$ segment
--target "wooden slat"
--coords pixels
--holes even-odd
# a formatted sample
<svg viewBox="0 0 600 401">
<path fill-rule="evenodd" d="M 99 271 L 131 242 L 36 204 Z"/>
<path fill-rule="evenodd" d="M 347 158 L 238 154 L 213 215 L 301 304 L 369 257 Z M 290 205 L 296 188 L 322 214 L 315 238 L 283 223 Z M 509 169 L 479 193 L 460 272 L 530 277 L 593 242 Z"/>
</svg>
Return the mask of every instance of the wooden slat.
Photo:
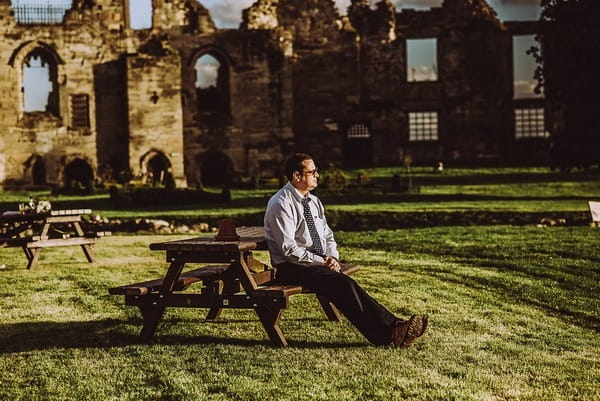
<svg viewBox="0 0 600 401">
<path fill-rule="evenodd" d="M 63 239 L 49 239 L 36 241 L 32 241 L 27 243 L 27 248 L 39 248 L 52 247 L 63 246 L 84 245 L 88 245 L 95 244 L 96 240 L 92 238 L 78 237 L 73 238 Z"/>
<path fill-rule="evenodd" d="M 51 216 L 57 216 L 76 215 L 87 215 L 92 213 L 92 209 L 63 209 L 61 210 L 52 210 L 50 213 Z"/>
<path fill-rule="evenodd" d="M 240 237 L 238 241 L 217 241 L 214 236 L 206 237 L 198 237 L 180 240 L 150 244 L 150 250 L 180 251 L 211 252 L 232 252 L 259 249 L 266 249 L 264 238 L 264 229 L 261 225 L 254 227 L 240 227 L 235 230 Z"/>
<path fill-rule="evenodd" d="M 192 284 L 199 281 L 208 280 L 214 280 L 218 279 L 220 275 L 228 266 L 216 265 L 214 266 L 207 266 L 185 272 L 181 274 L 174 289 L 176 291 L 181 291 L 186 289 Z M 163 279 L 161 278 L 142 282 L 130 284 L 109 289 L 109 294 L 114 295 L 145 295 L 154 291 L 158 291 L 162 285 Z"/>
<path fill-rule="evenodd" d="M 340 264 L 341 270 L 341 272 L 347 275 L 350 275 L 360 270 L 361 266 L 356 264 Z"/>
<path fill-rule="evenodd" d="M 297 294 L 302 293 L 304 290 L 302 286 L 284 285 L 271 285 L 269 286 L 259 286 L 253 291 L 252 295 L 259 296 L 275 297 L 277 298 L 286 297 Z"/>
<path fill-rule="evenodd" d="M 44 219 L 46 223 L 70 223 L 77 222 L 81 221 L 81 215 L 64 215 L 59 216 L 50 216 Z"/>
</svg>

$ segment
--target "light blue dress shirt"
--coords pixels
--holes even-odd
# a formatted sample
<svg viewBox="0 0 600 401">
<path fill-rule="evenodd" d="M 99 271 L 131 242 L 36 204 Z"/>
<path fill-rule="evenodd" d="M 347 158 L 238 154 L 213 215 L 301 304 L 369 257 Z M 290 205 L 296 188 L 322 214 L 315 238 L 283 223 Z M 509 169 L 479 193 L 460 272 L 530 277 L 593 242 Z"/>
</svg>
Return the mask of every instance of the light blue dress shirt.
<svg viewBox="0 0 600 401">
<path fill-rule="evenodd" d="M 309 193 L 307 196 L 311 199 L 309 203 L 315 224 L 325 255 L 318 255 L 313 252 L 313 244 L 304 215 L 304 210 L 302 202 L 303 195 L 289 182 L 272 196 L 268 202 L 264 218 L 265 236 L 273 265 L 288 262 L 306 266 L 324 265 L 324 256 L 330 256 L 339 260 L 339 255 L 333 233 L 327 224 L 322 203 L 317 197 Z"/>
</svg>

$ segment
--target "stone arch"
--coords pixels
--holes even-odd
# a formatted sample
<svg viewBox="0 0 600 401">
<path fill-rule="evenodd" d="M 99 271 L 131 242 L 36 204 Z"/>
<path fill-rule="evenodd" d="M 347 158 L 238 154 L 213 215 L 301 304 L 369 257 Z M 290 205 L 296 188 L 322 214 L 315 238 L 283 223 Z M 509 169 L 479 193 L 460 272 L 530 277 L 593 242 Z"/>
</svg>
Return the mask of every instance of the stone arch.
<svg viewBox="0 0 600 401">
<path fill-rule="evenodd" d="M 47 175 L 46 162 L 43 156 L 36 153 L 30 156 L 24 163 L 24 174 L 28 182 L 35 186 L 42 186 L 47 184 Z"/>
<path fill-rule="evenodd" d="M 198 116 L 224 115 L 229 115 L 231 110 L 230 103 L 231 60 L 221 50 L 215 47 L 205 47 L 196 53 L 192 58 L 189 66 L 194 76 L 194 81 L 196 100 L 196 109 Z"/>
<path fill-rule="evenodd" d="M 233 162 L 225 153 L 218 151 L 210 151 L 208 152 L 197 156 L 197 165 L 199 165 L 201 181 L 203 186 L 230 186 L 234 173 Z"/>
<path fill-rule="evenodd" d="M 29 41 L 22 44 L 14 50 L 9 59 L 9 65 L 17 70 L 18 83 L 18 87 L 22 89 L 18 91 L 20 109 L 22 114 L 29 112 L 46 112 L 58 117 L 60 112 L 59 86 L 64 79 L 59 77 L 59 68 L 64 62 L 53 47 L 41 41 Z M 45 91 L 40 91 L 39 77 L 31 78 L 32 74 L 41 74 L 46 74 L 47 84 Z M 37 72 L 31 68 L 33 66 L 39 69 Z"/>
<path fill-rule="evenodd" d="M 159 184 L 170 185 L 170 181 L 172 180 L 172 165 L 170 159 L 165 154 L 165 153 L 157 149 L 151 149 L 140 157 L 140 167 L 146 178 L 146 181 L 154 186 Z"/>
<path fill-rule="evenodd" d="M 8 62 L 9 66 L 14 68 L 24 61 L 26 55 L 35 49 L 39 48 L 44 50 L 53 57 L 54 62 L 57 64 L 64 64 L 64 61 L 55 50 L 53 47 L 41 41 L 26 41 L 16 48 L 11 55 Z"/>
<path fill-rule="evenodd" d="M 65 188 L 70 189 L 78 189 L 82 188 L 89 192 L 93 192 L 94 186 L 94 170 L 91 163 L 85 156 L 79 155 L 70 155 L 64 159 L 64 167 L 63 171 L 64 183 Z"/>
</svg>

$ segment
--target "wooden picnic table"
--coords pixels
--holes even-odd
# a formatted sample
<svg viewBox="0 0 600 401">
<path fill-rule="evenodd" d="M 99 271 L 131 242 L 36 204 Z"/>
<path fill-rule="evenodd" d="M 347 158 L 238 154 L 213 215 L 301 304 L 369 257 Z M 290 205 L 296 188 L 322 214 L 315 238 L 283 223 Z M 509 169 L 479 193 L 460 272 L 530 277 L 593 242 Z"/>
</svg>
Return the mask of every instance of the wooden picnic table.
<svg viewBox="0 0 600 401">
<path fill-rule="evenodd" d="M 224 308 L 237 308 L 254 309 L 273 344 L 286 347 L 287 342 L 279 326 L 279 320 L 284 309 L 288 308 L 290 295 L 306 292 L 303 287 L 280 285 L 275 281 L 275 272 L 272 267 L 253 258 L 252 251 L 267 250 L 263 227 L 239 227 L 234 231 L 238 234 L 231 238 L 203 237 L 149 244 L 151 250 L 164 251 L 169 266 L 163 278 L 111 288 L 108 292 L 113 295 L 125 295 L 125 304 L 139 307 L 143 318 L 142 339 L 149 339 L 154 335 L 166 307 L 209 308 L 206 320 L 216 320 Z M 330 320 L 340 320 L 340 314 L 326 298 L 318 297 L 321 304 Z M 181 292 L 200 280 L 204 285 L 199 292 Z M 184 266 L 190 263 L 200 263 L 206 265 L 197 269 L 184 272 Z M 347 265 L 345 270 L 348 275 L 359 267 Z"/>
<path fill-rule="evenodd" d="M 39 261 L 41 250 L 48 247 L 67 246 L 81 246 L 88 262 L 94 262 L 95 258 L 92 248 L 98 237 L 110 235 L 108 231 L 96 232 L 85 232 L 81 225 L 83 215 L 91 214 L 91 209 L 71 209 L 67 210 L 52 210 L 47 212 L 33 213 L 6 212 L 0 215 L 0 248 L 7 247 L 21 247 L 27 259 L 27 269 L 34 267 Z"/>
</svg>

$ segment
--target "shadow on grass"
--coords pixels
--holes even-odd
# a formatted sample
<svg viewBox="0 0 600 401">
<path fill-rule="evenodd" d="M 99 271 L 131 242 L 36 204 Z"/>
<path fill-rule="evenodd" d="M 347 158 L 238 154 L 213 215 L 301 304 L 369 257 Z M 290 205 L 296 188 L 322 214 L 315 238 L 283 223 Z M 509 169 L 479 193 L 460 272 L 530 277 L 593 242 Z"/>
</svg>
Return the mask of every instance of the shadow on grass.
<svg viewBox="0 0 600 401">
<path fill-rule="evenodd" d="M 593 283 L 597 282 L 597 273 L 592 270 L 581 269 L 568 272 L 568 278 L 564 271 L 553 272 L 524 267 L 518 264 L 502 259 L 487 259 L 459 257 L 453 254 L 450 260 L 454 263 L 475 269 L 494 269 L 500 273 L 508 272 L 515 277 L 524 277 L 532 281 L 533 285 L 515 285 L 514 281 L 504 280 L 502 275 L 496 278 L 491 278 L 469 274 L 463 274 L 447 269 L 424 265 L 423 267 L 402 267 L 403 273 L 410 273 L 431 277 L 466 288 L 481 290 L 483 293 L 492 292 L 506 304 L 518 303 L 530 306 L 541 311 L 546 314 L 582 328 L 600 333 L 600 316 L 595 315 L 595 309 L 581 310 L 578 305 L 569 301 L 562 303 L 547 293 L 549 285 L 562 291 L 562 295 L 568 298 L 570 293 L 574 297 L 591 299 L 595 296 Z M 370 265 L 374 267 L 379 264 L 365 259 L 357 259 L 352 261 L 363 266 L 363 271 L 367 271 Z M 447 256 L 452 253 L 440 251 L 439 256 Z"/>
<path fill-rule="evenodd" d="M 429 275 L 437 278 L 443 281 L 466 287 L 473 289 L 479 289 L 483 291 L 492 291 L 496 293 L 508 304 L 517 302 L 521 304 L 527 305 L 542 311 L 547 315 L 557 318 L 580 327 L 600 333 L 600 318 L 591 313 L 572 310 L 562 307 L 553 305 L 547 300 L 540 298 L 534 298 L 531 293 L 522 291 L 518 288 L 510 283 L 505 283 L 498 280 L 491 280 L 480 277 L 470 277 L 458 274 L 453 274 L 446 271 L 436 271 L 430 270 Z"/>
<path fill-rule="evenodd" d="M 248 347 L 262 346 L 267 347 L 274 347 L 265 334 L 259 338 L 238 338 L 228 337 L 227 328 L 223 327 L 222 336 L 160 334 L 160 328 L 151 340 L 141 340 L 138 334 L 141 327 L 141 319 L 131 321 L 115 319 L 100 320 L 85 322 L 54 322 L 46 321 L 28 323 L 0 324 L 0 353 L 7 353 L 26 352 L 56 348 L 100 348 L 105 349 L 125 347 L 135 345 L 146 345 L 151 346 L 155 344 L 168 345 L 228 345 Z M 344 348 L 369 346 L 367 342 L 347 343 L 298 341 L 289 341 L 289 347 L 306 348 Z M 252 323 L 261 324 L 256 320 L 229 320 L 209 323 L 223 325 L 239 323 Z M 181 319 L 170 319 L 166 323 L 171 326 Z M 135 334 L 130 331 L 130 325 L 135 325 Z"/>
</svg>

